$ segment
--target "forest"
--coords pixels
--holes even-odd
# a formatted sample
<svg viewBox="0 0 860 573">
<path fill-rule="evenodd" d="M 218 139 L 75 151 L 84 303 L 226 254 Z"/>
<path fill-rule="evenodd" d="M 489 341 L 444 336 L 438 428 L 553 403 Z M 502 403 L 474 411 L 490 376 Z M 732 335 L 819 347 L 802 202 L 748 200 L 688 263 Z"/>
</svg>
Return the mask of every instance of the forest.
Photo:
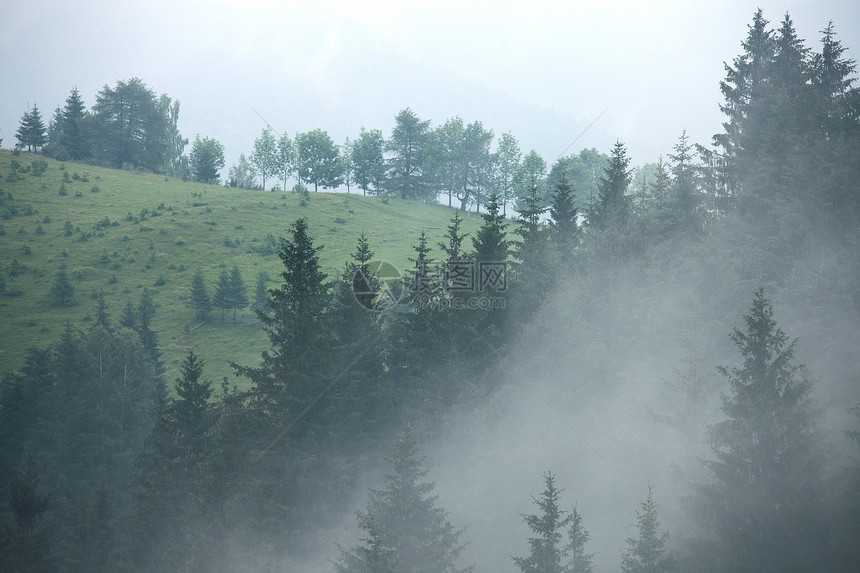
<svg viewBox="0 0 860 573">
<path fill-rule="evenodd" d="M 408 108 L 397 115 L 389 140 L 378 130 L 363 130 L 355 140 L 338 147 L 322 129 L 282 137 L 265 128 L 250 154 L 229 169 L 228 187 L 285 191 L 292 176 L 296 194 L 353 185 L 367 195 L 452 206 L 440 240 L 408 235 L 411 267 L 401 277 L 384 274 L 369 236 L 362 233 L 339 273 L 326 273 L 319 259 L 327 246 L 303 217 L 291 218 L 272 248 L 280 265 L 275 287 L 258 286 L 254 308 L 267 344 L 254 362 L 231 359 L 232 379 L 214 383 L 198 353 L 185 354 L 177 376 L 168 379 L 153 317 L 158 305 L 148 289 L 119 313 L 103 304 L 87 324 L 68 323 L 59 339 L 29 349 L 20 368 L 3 374 L 0 388 L 0 483 L 8 484 L 0 511 L 0 568 L 4 571 L 334 571 L 338 573 L 505 571 L 540 573 L 711 571 L 716 572 L 854 571 L 860 556 L 860 100 L 855 64 L 830 23 L 814 47 L 798 36 L 788 14 L 773 26 L 759 9 L 721 83 L 723 128 L 708 145 L 691 142 L 684 131 L 665 160 L 635 168 L 622 141 L 605 154 L 591 148 L 560 158 L 549 168 L 535 151 L 523 155 L 513 134 L 503 134 L 492 152 L 493 131 L 455 117 L 434 128 Z M 196 137 L 187 156 L 178 126 L 179 103 L 134 79 L 103 88 L 89 112 L 75 89 L 46 127 L 36 106 L 26 112 L 17 133 L 16 158 L 40 151 L 46 157 L 219 184 L 225 150 L 215 139 Z M 250 305 L 238 267 L 224 266 L 215 292 L 195 274 L 192 304 L 196 316 Z M 10 263 L 0 266 L 0 295 L 10 297 Z M 69 286 L 57 275 L 51 295 L 62 306 Z M 6 186 L 39 168 L 38 160 L 2 180 Z M 464 230 L 469 207 L 481 214 L 474 231 Z M 9 192 L 0 191 L 4 216 L 15 204 Z"/>
</svg>

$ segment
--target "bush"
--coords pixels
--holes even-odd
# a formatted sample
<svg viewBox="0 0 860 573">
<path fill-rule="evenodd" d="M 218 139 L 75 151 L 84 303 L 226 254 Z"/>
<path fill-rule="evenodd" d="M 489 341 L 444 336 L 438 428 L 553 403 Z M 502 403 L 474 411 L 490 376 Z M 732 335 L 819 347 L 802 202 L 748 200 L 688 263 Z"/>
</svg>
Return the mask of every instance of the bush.
<svg viewBox="0 0 860 573">
<path fill-rule="evenodd" d="M 35 159 L 31 162 L 31 174 L 38 177 L 41 176 L 46 172 L 48 165 L 44 159 L 39 158 Z"/>
</svg>

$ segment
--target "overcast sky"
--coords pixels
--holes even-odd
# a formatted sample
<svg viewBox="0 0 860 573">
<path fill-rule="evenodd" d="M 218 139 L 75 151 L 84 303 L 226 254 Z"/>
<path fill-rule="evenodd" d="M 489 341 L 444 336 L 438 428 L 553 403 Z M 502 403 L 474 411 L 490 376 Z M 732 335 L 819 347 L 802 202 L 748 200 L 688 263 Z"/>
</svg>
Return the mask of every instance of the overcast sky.
<svg viewBox="0 0 860 573">
<path fill-rule="evenodd" d="M 724 76 L 723 63 L 738 55 L 757 5 L 775 27 L 788 10 L 807 45 L 818 50 L 821 29 L 832 19 L 850 57 L 860 52 L 860 2 L 795 1 L 645 2 L 551 2 L 540 0 L 496 2 L 442 1 L 415 3 L 402 0 L 307 2 L 174 0 L 167 2 L 5 0 L 3 4 L 0 43 L 0 136 L 6 149 L 12 146 L 19 119 L 29 104 L 38 104 L 46 121 L 76 85 L 90 107 L 100 87 L 133 77 L 142 78 L 153 90 L 181 100 L 180 129 L 191 140 L 197 134 L 216 138 L 226 146 L 228 167 L 242 151 L 248 153 L 267 120 L 277 132 L 295 133 L 322 127 L 339 143 L 356 136 L 362 126 L 382 129 L 387 138 L 397 112 L 408 106 L 435 126 L 457 114 L 467 121 L 479 120 L 497 135 L 510 130 L 519 140 L 524 152 L 534 147 L 551 164 L 595 118 L 607 111 L 567 152 L 593 146 L 607 153 L 617 138 L 626 144 L 635 165 L 666 156 L 685 127 L 693 142 L 708 143 L 721 124 L 719 82 Z"/>
</svg>

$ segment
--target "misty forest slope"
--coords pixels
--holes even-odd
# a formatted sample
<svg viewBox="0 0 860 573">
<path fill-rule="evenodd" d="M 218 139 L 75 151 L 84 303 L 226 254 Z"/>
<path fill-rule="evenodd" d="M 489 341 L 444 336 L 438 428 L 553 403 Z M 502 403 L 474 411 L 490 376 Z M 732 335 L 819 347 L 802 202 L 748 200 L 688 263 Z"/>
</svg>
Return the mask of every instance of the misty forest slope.
<svg viewBox="0 0 860 573">
<path fill-rule="evenodd" d="M 0 483 L 9 483 L 8 504 L 0 508 L 0 568 L 16 571 L 333 571 L 343 573 L 491 571 L 669 573 L 854 572 L 860 556 L 860 89 L 854 87 L 855 66 L 828 25 L 819 49 L 805 49 L 788 15 L 774 30 L 759 9 L 720 87 L 726 121 L 712 148 L 689 141 L 684 131 L 665 160 L 636 171 L 622 141 L 609 152 L 590 192 L 573 184 L 577 157 L 559 158 L 541 189 L 534 177 L 517 198 L 518 219 L 506 218 L 498 193 L 488 195 L 482 215 L 460 223 L 451 209 L 391 198 L 239 191 L 149 175 L 0 152 L 3 349 L 0 401 Z M 248 310 L 222 324 L 216 310 L 206 325 L 175 342 L 170 340 L 192 325 L 191 276 L 201 269 L 212 293 L 215 276 L 236 265 L 250 285 L 260 270 L 273 279 L 259 327 Z M 357 302 L 352 276 L 375 257 L 415 272 L 400 305 L 370 313 Z M 395 154 L 389 169 L 403 189 L 425 189 L 413 170 L 399 171 Z M 217 385 L 230 360 L 241 376 L 238 389 Z M 148 305 L 124 312 L 149 292 L 159 308 L 151 324 Z M 68 297 L 59 278 L 68 275 L 76 304 L 60 305 Z M 108 303 L 110 320 L 97 313 L 100 293 Z"/>
<path fill-rule="evenodd" d="M 205 325 L 173 342 L 195 324 L 195 311 L 188 303 L 195 270 L 202 270 L 211 297 L 221 268 L 240 267 L 252 302 L 257 274 L 263 270 L 272 278 L 268 288 L 275 288 L 283 267 L 275 253 L 291 222 L 300 217 L 307 218 L 311 234 L 324 247 L 320 254 L 324 271 L 334 280 L 354 249 L 359 235 L 365 233 L 377 259 L 389 261 L 404 273 L 408 268 L 412 245 L 424 229 L 432 246 L 440 239 L 454 210 L 444 207 L 394 199 L 342 194 L 313 193 L 306 202 L 296 193 L 268 193 L 207 185 L 151 174 L 45 159 L 48 170 L 36 177 L 29 168 L 38 155 L 1 150 L 0 157 L 1 220 L 0 269 L 6 278 L 6 291 L 0 298 L 4 321 L 0 357 L 0 371 L 20 368 L 26 348 L 57 339 L 67 323 L 83 326 L 94 319 L 101 293 L 115 322 L 129 300 L 136 305 L 145 286 L 151 290 L 157 307 L 153 325 L 163 352 L 167 381 L 175 379 L 181 359 L 190 348 L 206 360 L 208 375 L 219 381 L 225 376 L 235 379 L 227 361 L 249 364 L 257 360 L 266 343 L 255 317 L 250 307 L 239 312 L 236 326 L 229 316 L 220 324 L 220 312 L 214 310 Z M 75 290 L 73 304 L 55 306 L 49 295 L 57 271 L 65 269 Z M 478 217 L 464 219 L 463 227 L 467 232 L 477 227 Z"/>
</svg>

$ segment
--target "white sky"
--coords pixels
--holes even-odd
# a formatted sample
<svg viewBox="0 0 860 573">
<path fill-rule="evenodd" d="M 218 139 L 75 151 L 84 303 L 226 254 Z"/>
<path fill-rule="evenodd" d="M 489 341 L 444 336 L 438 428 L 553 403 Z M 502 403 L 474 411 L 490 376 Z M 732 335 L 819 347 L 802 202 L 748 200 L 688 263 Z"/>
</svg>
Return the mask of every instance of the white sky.
<svg viewBox="0 0 860 573">
<path fill-rule="evenodd" d="M 831 18 L 849 55 L 856 58 L 860 47 L 860 3 L 847 1 L 677 2 L 550 2 L 543 0 L 409 2 L 402 0 L 303 2 L 177 0 L 165 2 L 6 0 L 0 26 L 0 137 L 7 148 L 14 144 L 14 132 L 28 104 L 37 103 L 46 120 L 77 85 L 89 108 L 101 86 L 137 76 L 156 91 L 181 100 L 180 129 L 191 140 L 197 134 L 218 138 L 226 147 L 228 166 L 251 147 L 267 121 L 278 131 L 293 134 L 319 127 L 328 131 L 337 142 L 357 135 L 361 126 L 381 129 L 388 136 L 396 113 L 407 106 L 436 126 L 455 114 L 482 123 L 497 134 L 510 130 L 519 140 L 524 152 L 533 147 L 551 163 L 604 108 L 609 110 L 568 152 L 593 146 L 607 153 L 617 138 L 626 143 L 635 165 L 668 154 L 684 127 L 694 142 L 708 143 L 721 124 L 719 82 L 724 76 L 723 62 L 737 56 L 757 5 L 775 28 L 787 9 L 808 46 L 817 49 L 821 31 Z"/>
</svg>

